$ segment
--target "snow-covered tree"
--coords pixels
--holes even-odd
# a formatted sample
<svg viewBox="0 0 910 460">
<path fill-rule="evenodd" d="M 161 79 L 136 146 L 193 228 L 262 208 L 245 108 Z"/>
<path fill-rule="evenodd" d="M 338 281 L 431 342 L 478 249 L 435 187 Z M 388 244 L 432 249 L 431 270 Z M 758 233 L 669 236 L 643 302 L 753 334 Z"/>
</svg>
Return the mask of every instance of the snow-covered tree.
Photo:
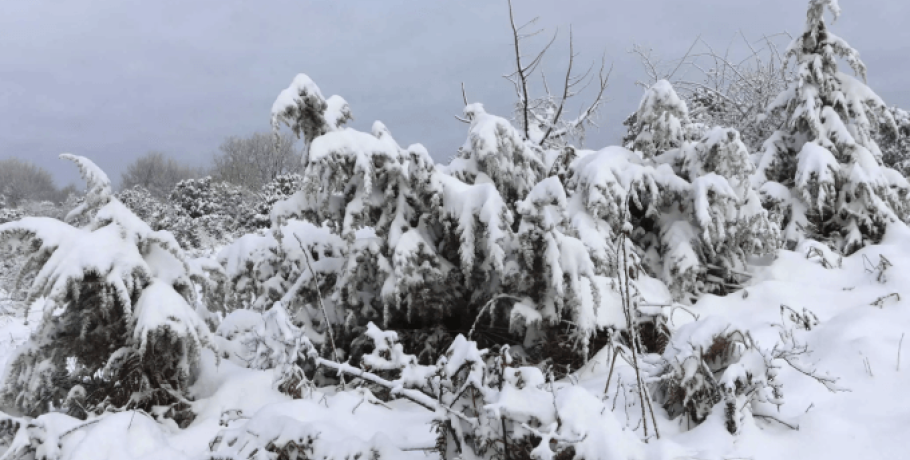
<svg viewBox="0 0 910 460">
<path fill-rule="evenodd" d="M 882 152 L 882 160 L 884 165 L 892 168 L 900 172 L 906 177 L 910 176 L 910 113 L 904 110 L 892 106 L 889 110 L 892 115 L 898 128 L 896 132 L 885 129 L 878 129 L 873 135 L 874 140 L 879 146 Z"/>
<path fill-rule="evenodd" d="M 763 142 L 783 122 L 780 116 L 762 116 L 766 108 L 794 77 L 793 69 L 786 66 L 785 59 L 779 49 L 789 42 L 780 43 L 788 34 L 771 34 L 753 38 L 740 33 L 741 43 L 732 42 L 722 47 L 712 45 L 699 37 L 694 40 L 685 55 L 675 60 L 663 60 L 652 49 L 634 44 L 631 52 L 637 55 L 648 78 L 647 82 L 636 82 L 641 85 L 648 86 L 661 80 L 669 81 L 689 108 L 689 118 L 695 123 L 709 127 L 720 126 L 735 129 L 741 133 L 742 140 L 751 153 L 759 150 Z"/>
<path fill-rule="evenodd" d="M 524 198 L 531 189 L 546 173 L 543 161 L 543 151 L 535 144 L 526 141 L 515 127 L 506 119 L 487 113 L 481 104 L 475 103 L 465 107 L 464 114 L 470 121 L 468 136 L 458 155 L 447 167 L 447 172 L 466 183 L 473 184 L 491 181 L 507 203 L 512 203 Z"/>
<path fill-rule="evenodd" d="M 243 217 L 245 226 L 249 229 L 268 228 L 271 224 L 271 211 L 274 205 L 279 201 L 286 199 L 298 191 L 302 188 L 303 178 L 298 174 L 282 174 L 277 176 L 269 182 L 263 185 L 261 190 L 256 197 L 256 201 L 250 209 L 245 210 L 246 215 Z"/>
<path fill-rule="evenodd" d="M 473 185 L 438 170 L 426 150 L 419 144 L 401 148 L 383 124 L 376 121 L 370 134 L 325 122 L 334 118 L 324 113 L 313 118 L 329 124 L 313 130 L 314 136 L 309 143 L 302 191 L 274 206 L 272 217 L 276 223 L 289 217 L 322 223 L 346 242 L 338 286 L 327 294 L 339 307 L 346 329 L 361 330 L 369 320 L 384 324 L 437 325 L 443 317 L 468 322 L 497 289 L 505 255 L 503 246 L 511 233 L 511 214 L 489 176 Z M 480 110 L 477 114 L 478 125 L 493 130 L 477 138 L 478 155 L 492 176 L 505 182 L 512 180 L 507 173 L 516 172 L 511 155 L 515 155 L 520 166 L 542 168 L 505 120 L 489 118 Z M 277 113 L 292 126 L 301 126 L 308 122 L 293 117 L 305 112 L 283 109 L 284 92 L 276 101 Z M 322 94 L 311 80 L 297 76 L 297 80 L 309 82 L 306 91 L 310 95 Z M 512 190 L 516 194 L 525 194 L 533 183 L 521 183 Z M 318 110 L 328 111 L 332 108 L 327 103 Z"/>
<path fill-rule="evenodd" d="M 0 225 L 0 244 L 26 245 L 32 255 L 22 270 L 35 274 L 29 290 L 29 301 L 45 297 L 43 320 L 30 341 L 17 351 L 7 370 L 1 395 L 5 403 L 13 405 L 26 413 L 35 414 L 58 408 L 98 410 L 127 407 L 149 409 L 153 406 L 170 406 L 170 415 L 185 409 L 185 392 L 195 379 L 201 348 L 211 346 L 208 327 L 195 311 L 195 292 L 184 253 L 170 233 L 151 229 L 113 196 L 109 178 L 87 158 L 65 154 L 60 157 L 76 163 L 89 186 L 84 202 L 67 216 L 67 220 L 87 219 L 89 223 L 79 228 L 52 218 L 28 218 Z M 74 369 L 67 370 L 68 361 L 74 364 Z"/>
<path fill-rule="evenodd" d="M 624 123 L 628 128 L 628 132 L 623 141 L 624 146 L 643 153 L 646 159 L 671 149 L 680 147 L 683 142 L 692 138 L 691 131 L 693 127 L 690 121 L 686 104 L 677 94 L 668 80 L 659 80 L 648 88 L 640 103 L 638 110 L 629 117 Z"/>
<path fill-rule="evenodd" d="M 699 235 L 701 259 L 700 264 L 707 276 L 708 292 L 726 292 L 725 282 L 736 284 L 736 274 L 744 270 L 747 256 L 771 253 L 777 249 L 779 242 L 779 228 L 771 220 L 767 211 L 763 209 L 760 195 L 752 187 L 751 181 L 755 168 L 738 131 L 729 128 L 713 127 L 698 142 L 686 142 L 681 149 L 667 154 L 667 159 L 675 159 L 678 173 L 692 182 L 692 220 Z M 678 242 L 666 241 L 668 247 L 677 246 Z"/>
<path fill-rule="evenodd" d="M 291 128 L 298 138 L 303 137 L 305 145 L 304 156 L 302 165 L 306 166 L 308 162 L 307 151 L 310 144 L 316 137 L 331 131 L 337 130 L 353 117 L 346 101 L 339 96 L 334 95 L 326 99 L 322 94 L 317 85 L 305 74 L 298 74 L 294 79 L 289 87 L 282 91 L 274 102 L 271 112 L 271 123 L 277 143 L 280 142 L 279 128 L 283 124 Z"/>
<path fill-rule="evenodd" d="M 215 181 L 209 176 L 197 179 L 190 179 L 179 182 L 169 196 L 169 204 L 177 209 L 166 214 L 157 224 L 163 228 L 174 228 L 179 235 L 187 237 L 193 247 L 209 247 L 232 240 L 243 228 L 244 218 L 251 213 L 243 211 L 249 208 L 250 197 L 248 192 L 237 186 L 224 182 Z M 187 222 L 187 216 L 191 221 Z"/>
<path fill-rule="evenodd" d="M 790 45 L 786 55 L 796 66 L 796 78 L 766 110 L 771 114 L 781 114 L 787 123 L 765 142 L 759 163 L 757 183 L 777 182 L 789 189 L 791 202 L 783 219 L 786 226 L 784 234 L 790 248 L 806 237 L 828 240 L 846 253 L 851 253 L 865 245 L 879 240 L 890 222 L 906 219 L 906 195 L 910 185 L 897 171 L 882 165 L 882 152 L 872 137 L 876 129 L 896 131 L 894 117 L 880 97 L 865 85 L 866 69 L 855 49 L 828 29 L 824 16 L 826 8 L 836 20 L 841 11 L 836 0 L 812 0 L 809 4 L 805 29 Z M 846 61 L 861 80 L 838 71 L 838 59 Z"/>
<path fill-rule="evenodd" d="M 540 329 L 544 326 L 556 326 L 563 320 L 575 325 L 574 336 L 581 343 L 580 350 L 587 356 L 589 340 L 597 328 L 597 310 L 600 306 L 600 295 L 593 262 L 584 244 L 579 240 L 563 233 L 565 227 L 567 202 L 566 193 L 556 176 L 540 181 L 527 197 L 517 205 L 522 220 L 517 236 L 517 272 L 512 281 L 514 292 L 527 297 L 535 308 L 529 312 L 525 305 L 513 307 L 512 324 Z"/>
</svg>

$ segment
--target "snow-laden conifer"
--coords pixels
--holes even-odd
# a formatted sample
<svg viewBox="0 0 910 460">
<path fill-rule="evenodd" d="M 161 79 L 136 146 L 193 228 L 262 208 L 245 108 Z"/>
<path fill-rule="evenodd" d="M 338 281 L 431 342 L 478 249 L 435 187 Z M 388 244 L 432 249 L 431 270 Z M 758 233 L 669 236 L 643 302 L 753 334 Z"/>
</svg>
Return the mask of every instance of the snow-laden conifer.
<svg viewBox="0 0 910 460">
<path fill-rule="evenodd" d="M 659 80 L 648 88 L 641 100 L 638 110 L 629 117 L 624 123 L 628 128 L 628 132 L 623 142 L 626 147 L 641 152 L 648 158 L 671 149 L 681 146 L 682 142 L 693 136 L 689 132 L 692 128 L 685 101 L 677 95 L 671 84 L 666 80 Z"/>
<path fill-rule="evenodd" d="M 50 218 L 27 218 L 0 226 L 0 241 L 4 244 L 26 244 L 32 254 L 22 272 L 34 274 L 29 291 L 29 301 L 45 298 L 42 322 L 29 341 L 17 352 L 8 369 L 2 394 L 4 399 L 26 413 L 39 413 L 66 405 L 67 394 L 77 394 L 81 409 L 130 406 L 148 409 L 153 405 L 173 405 L 182 402 L 186 390 L 196 377 L 197 362 L 202 347 L 211 346 L 209 330 L 194 308 L 195 292 L 187 260 L 173 236 L 168 232 L 154 231 L 114 198 L 109 179 L 95 164 L 83 157 L 65 154 L 60 157 L 76 163 L 88 185 L 85 201 L 68 215 L 68 219 L 86 218 L 89 224 L 81 228 Z M 67 370 L 67 358 L 74 358 L 74 369 Z"/>
<path fill-rule="evenodd" d="M 906 219 L 908 182 L 893 169 L 882 165 L 882 154 L 872 135 L 877 130 L 896 131 L 895 119 L 880 97 L 865 84 L 866 69 L 856 50 L 829 30 L 824 17 L 825 9 L 836 19 L 841 10 L 836 0 L 812 0 L 809 4 L 805 29 L 789 46 L 786 57 L 796 65 L 796 78 L 767 109 L 770 114 L 783 114 L 786 124 L 765 142 L 759 165 L 757 183 L 778 182 L 791 190 L 791 199 L 798 202 L 786 207 L 790 214 L 782 216 L 785 226 L 784 236 L 791 248 L 806 237 L 824 239 L 845 252 L 851 253 L 871 242 L 879 241 L 889 223 Z M 859 79 L 838 71 L 838 60 L 846 61 Z"/>
</svg>

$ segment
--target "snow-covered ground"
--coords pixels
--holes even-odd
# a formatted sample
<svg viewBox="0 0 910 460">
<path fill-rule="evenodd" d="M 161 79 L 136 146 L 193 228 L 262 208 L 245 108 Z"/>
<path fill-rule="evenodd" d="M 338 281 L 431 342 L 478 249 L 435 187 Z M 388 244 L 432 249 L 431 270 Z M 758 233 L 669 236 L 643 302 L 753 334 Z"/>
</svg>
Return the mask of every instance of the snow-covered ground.
<svg viewBox="0 0 910 460">
<path fill-rule="evenodd" d="M 910 328 L 906 283 L 910 276 L 910 230 L 895 225 L 881 245 L 870 246 L 839 262 L 838 257 L 820 250 L 833 267 L 825 268 L 819 256 L 807 257 L 811 245 L 805 244 L 796 251 L 781 251 L 775 260 L 755 261 L 752 280 L 745 289 L 725 297 L 703 296 L 690 310 L 703 322 L 727 323 L 742 330 L 748 330 L 755 341 L 770 348 L 787 329 L 812 351 L 800 361 L 819 375 L 835 376 L 834 390 L 784 364 L 775 380 L 783 385 L 784 403 L 775 417 L 787 423 L 747 417 L 738 435 L 730 435 L 724 427 L 721 403 L 703 424 L 688 430 L 685 416 L 670 421 L 662 408 L 655 406 L 661 437 L 639 445 L 628 445 L 617 451 L 630 458 L 742 459 L 906 459 L 906 434 L 910 428 L 910 399 L 904 394 L 910 382 L 910 350 L 901 355 L 901 342 Z M 192 389 L 196 419 L 184 430 L 169 422 L 160 423 L 137 411 L 109 414 L 84 422 L 54 413 L 38 417 L 60 440 L 61 458 L 70 460 L 181 459 L 211 458 L 228 445 L 244 441 L 252 430 L 265 437 L 315 435 L 314 452 L 340 458 L 368 447 L 391 458 L 434 458 L 433 413 L 404 399 L 381 403 L 364 390 L 318 389 L 296 401 L 274 389 L 274 370 L 261 371 L 244 368 L 227 360 L 218 360 L 206 349 L 201 376 Z M 608 392 L 603 392 L 608 374 L 607 351 L 602 349 L 585 367 L 557 384 L 557 392 L 575 392 L 578 386 L 603 401 L 604 417 L 615 418 L 615 432 L 589 432 L 585 435 L 628 444 L 630 439 L 643 438 L 635 408 L 626 407 L 623 382 L 635 381 L 633 368 L 619 359 Z M 30 327 L 24 325 L 21 317 L 0 317 L 0 362 L 4 362 L 15 347 L 26 339 Z M 812 311 L 819 321 L 809 331 L 798 328 L 780 311 L 783 304 L 797 312 Z M 695 320 L 692 315 L 676 308 L 672 313 L 673 329 Z M 882 256 L 892 265 L 880 271 Z M 269 458 L 262 450 L 249 458 Z"/>
</svg>

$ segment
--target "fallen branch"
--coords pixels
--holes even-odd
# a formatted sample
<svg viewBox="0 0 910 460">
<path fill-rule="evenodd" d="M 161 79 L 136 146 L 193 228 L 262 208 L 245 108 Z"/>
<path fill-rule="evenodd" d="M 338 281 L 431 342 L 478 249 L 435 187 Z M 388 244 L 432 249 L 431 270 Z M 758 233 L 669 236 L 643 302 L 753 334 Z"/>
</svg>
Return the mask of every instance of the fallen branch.
<svg viewBox="0 0 910 460">
<path fill-rule="evenodd" d="M 753 417 L 759 418 L 776 422 L 789 428 L 796 431 L 799 431 L 799 425 L 786 422 L 775 416 L 768 414 L 752 413 Z"/>
<path fill-rule="evenodd" d="M 899 294 L 895 292 L 881 297 L 870 303 L 871 306 L 876 306 L 882 308 L 885 301 L 889 299 L 894 298 L 898 301 L 902 300 L 901 299 Z"/>
</svg>

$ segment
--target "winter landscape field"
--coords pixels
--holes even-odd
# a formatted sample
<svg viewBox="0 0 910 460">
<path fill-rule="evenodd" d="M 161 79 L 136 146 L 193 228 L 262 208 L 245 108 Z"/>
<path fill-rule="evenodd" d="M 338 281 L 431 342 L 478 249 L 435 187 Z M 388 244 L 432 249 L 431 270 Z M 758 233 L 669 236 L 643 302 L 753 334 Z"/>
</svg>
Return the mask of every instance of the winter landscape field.
<svg viewBox="0 0 910 460">
<path fill-rule="evenodd" d="M 518 1 L 499 4 L 511 54 L 506 76 L 511 113 L 495 114 L 464 85 L 450 89 L 464 109 L 447 120 L 465 139 L 449 153 L 431 152 L 419 142 L 404 146 L 381 120 L 355 130 L 358 105 L 330 92 L 333 81 L 315 81 L 304 62 L 273 92 L 271 110 L 259 114 L 272 130 L 225 140 L 207 166 L 192 165 L 156 151 L 132 159 L 117 180 L 86 150 L 58 155 L 82 178 L 79 184 L 58 189 L 53 174 L 24 155 L 0 160 L 0 460 L 367 460 L 390 459 L 578 460 L 910 459 L 910 355 L 910 288 L 910 115 L 873 89 L 858 50 L 837 34 L 841 7 L 836 0 L 808 0 L 800 31 L 748 38 L 741 32 L 727 49 L 696 38 L 682 55 L 668 59 L 638 44 L 629 51 L 641 65 L 620 71 L 606 59 L 582 57 L 573 29 L 546 30 Z M 633 93 L 638 102 L 622 120 L 602 116 L 613 92 Z M 617 89 L 611 81 L 617 71 L 637 74 L 637 85 Z M 589 145 L 607 123 L 620 135 L 604 145 Z M 543 62 L 552 58 L 563 65 L 557 74 Z M 844 16 L 865 5 L 844 2 Z"/>
</svg>

